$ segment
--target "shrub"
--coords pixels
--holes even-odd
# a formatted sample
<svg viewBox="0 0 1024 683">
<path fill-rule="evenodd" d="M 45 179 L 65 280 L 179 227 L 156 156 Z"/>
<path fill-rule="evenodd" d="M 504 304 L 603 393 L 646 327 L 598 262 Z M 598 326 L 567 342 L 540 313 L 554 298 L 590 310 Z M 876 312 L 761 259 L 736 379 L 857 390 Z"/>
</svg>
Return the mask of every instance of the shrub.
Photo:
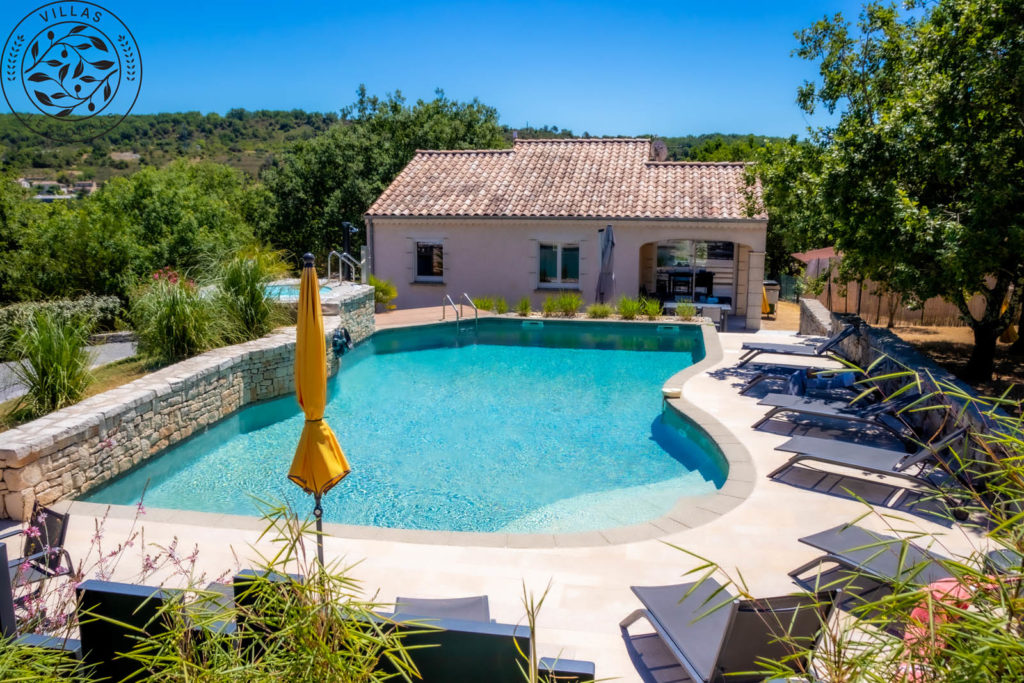
<svg viewBox="0 0 1024 683">
<path fill-rule="evenodd" d="M 382 280 L 371 274 L 368 279 L 369 284 L 374 287 L 374 298 L 375 304 L 379 304 L 385 310 L 392 310 L 396 307 L 390 303 L 398 296 L 397 288 L 391 280 Z"/>
<path fill-rule="evenodd" d="M 288 267 L 281 253 L 254 248 L 237 256 L 219 267 L 219 271 L 216 275 L 217 287 L 217 303 L 225 318 L 227 336 L 232 342 L 237 343 L 259 338 L 286 322 L 288 318 L 282 306 L 266 292 L 270 282 L 288 273 Z"/>
<path fill-rule="evenodd" d="M 596 303 L 588 307 L 586 311 L 586 314 L 588 318 L 602 319 L 607 318 L 615 311 L 611 306 L 606 304 Z"/>
<path fill-rule="evenodd" d="M 555 298 L 557 309 L 564 317 L 574 317 L 582 305 L 582 298 L 577 292 L 564 292 Z"/>
<path fill-rule="evenodd" d="M 686 319 L 694 317 L 696 314 L 696 307 L 690 303 L 679 303 L 676 308 L 676 313 L 677 317 Z"/>
<path fill-rule="evenodd" d="M 517 314 L 522 317 L 526 317 L 530 315 L 532 308 L 532 304 L 529 297 L 524 297 L 518 301 L 515 308 Z"/>
<path fill-rule="evenodd" d="M 641 301 L 623 295 L 620 299 L 617 305 L 618 312 L 621 317 L 626 320 L 632 320 L 642 313 Z"/>
<path fill-rule="evenodd" d="M 498 314 L 504 314 L 508 312 L 508 305 L 505 299 L 501 297 L 495 299 L 493 311 Z"/>
<path fill-rule="evenodd" d="M 223 321 L 217 316 L 213 299 L 202 296 L 194 283 L 183 279 L 159 277 L 136 293 L 131 305 L 131 316 L 138 338 L 138 350 L 141 355 L 159 363 L 170 363 L 187 358 L 219 345 L 222 338 Z"/>
<path fill-rule="evenodd" d="M 475 306 L 480 310 L 487 311 L 492 311 L 495 305 L 492 297 L 474 297 L 472 300 Z"/>
<path fill-rule="evenodd" d="M 558 310 L 558 302 L 556 296 L 547 296 L 542 303 L 542 315 L 545 317 L 549 317 L 555 314 Z"/>
<path fill-rule="evenodd" d="M 16 330 L 24 326 L 39 312 L 48 312 L 65 321 L 84 318 L 92 321 L 93 330 L 108 331 L 117 327 L 122 314 L 121 300 L 114 296 L 94 296 L 90 295 L 75 299 L 61 299 L 48 301 L 24 302 L 0 307 L 0 360 L 16 360 L 13 345 Z"/>
<path fill-rule="evenodd" d="M 22 418 L 38 417 L 76 402 L 81 399 L 92 380 L 90 370 L 90 355 L 87 349 L 88 339 L 92 329 L 92 320 L 83 316 L 68 318 L 52 311 L 39 310 L 22 326 L 16 329 L 13 348 L 20 360 L 11 366 L 15 375 L 27 388 L 27 393 L 21 397 L 14 410 Z"/>
<path fill-rule="evenodd" d="M 257 566 L 252 580 L 243 584 L 238 605 L 224 610 L 216 605 L 216 594 L 204 591 L 201 585 L 189 587 L 199 595 L 197 602 L 166 601 L 158 617 L 167 627 L 163 633 L 141 638 L 138 644 L 127 656 L 147 672 L 160 675 L 158 680 L 192 680 L 199 671 L 206 681 L 290 681 L 294 683 L 341 681 L 364 683 L 388 680 L 414 680 L 419 677 L 403 643 L 404 633 L 378 614 L 389 606 L 361 598 L 358 583 L 347 575 L 347 568 L 329 565 L 324 568 L 317 563 L 310 522 L 299 521 L 294 514 L 282 508 L 268 514 L 270 525 L 262 534 L 281 549 Z M 217 627 L 225 620 L 243 621 L 246 628 L 229 630 Z M 201 628 L 205 637 L 196 640 L 193 633 Z"/>
<path fill-rule="evenodd" d="M 643 314 L 650 320 L 656 320 L 661 315 L 662 311 L 661 303 L 659 300 L 650 298 L 640 298 L 640 307 Z"/>
</svg>

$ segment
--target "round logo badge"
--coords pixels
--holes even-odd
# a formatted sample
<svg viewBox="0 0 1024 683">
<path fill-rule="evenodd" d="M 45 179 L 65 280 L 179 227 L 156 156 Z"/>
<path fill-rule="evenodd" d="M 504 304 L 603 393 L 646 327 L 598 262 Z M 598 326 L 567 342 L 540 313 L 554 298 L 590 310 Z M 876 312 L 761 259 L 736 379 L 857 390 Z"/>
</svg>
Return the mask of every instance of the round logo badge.
<svg viewBox="0 0 1024 683">
<path fill-rule="evenodd" d="M 142 65 L 138 46 L 131 32 L 119 18 L 107 9 L 90 2 L 53 2 L 40 7 L 24 17 L 9 35 L 2 52 L 2 92 L 11 110 L 23 124 L 38 134 L 59 142 L 88 141 L 104 134 L 120 123 L 133 107 L 138 96 L 142 78 Z"/>
</svg>

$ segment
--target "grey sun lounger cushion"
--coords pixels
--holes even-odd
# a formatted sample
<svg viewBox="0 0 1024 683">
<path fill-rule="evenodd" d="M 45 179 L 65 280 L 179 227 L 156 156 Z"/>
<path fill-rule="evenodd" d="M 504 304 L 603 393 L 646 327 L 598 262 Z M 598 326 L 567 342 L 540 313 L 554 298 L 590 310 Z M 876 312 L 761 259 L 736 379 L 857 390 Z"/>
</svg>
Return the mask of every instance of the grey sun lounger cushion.
<svg viewBox="0 0 1024 683">
<path fill-rule="evenodd" d="M 928 551 L 912 543 L 856 526 L 844 524 L 800 539 L 800 542 L 822 551 L 824 555 L 790 572 L 794 578 L 811 568 L 827 562 L 831 562 L 885 584 L 912 583 L 923 586 L 953 576 L 941 563 L 949 559 Z"/>
<path fill-rule="evenodd" d="M 698 682 L 745 681 L 761 681 L 764 675 L 735 675 L 740 672 L 751 672 L 759 669 L 759 659 L 778 659 L 792 655 L 793 644 L 810 653 L 817 641 L 817 637 L 833 606 L 834 593 L 773 597 L 753 601 L 735 598 L 711 578 L 698 583 L 645 587 L 635 586 L 631 589 L 644 606 L 619 623 L 622 630 L 641 618 L 646 618 L 689 676 Z M 779 639 L 785 633 L 787 642 Z"/>
<path fill-rule="evenodd" d="M 486 622 L 490 620 L 488 596 L 484 595 L 463 598 L 437 599 L 396 597 L 395 617 L 407 619 L 412 616 L 430 618 L 444 618 Z"/>
<path fill-rule="evenodd" d="M 768 393 L 757 404 L 771 408 L 765 416 L 751 426 L 755 429 L 776 415 L 782 413 L 795 413 L 805 416 L 856 422 L 876 425 L 889 431 L 898 436 L 903 436 L 901 430 L 883 421 L 882 416 L 893 416 L 900 410 L 914 401 L 918 397 L 875 403 L 864 402 L 852 404 L 843 401 L 831 400 L 777 393 Z"/>
<path fill-rule="evenodd" d="M 792 344 L 761 342 L 747 342 L 742 345 L 742 354 L 737 367 L 743 367 L 757 356 L 761 354 L 786 355 L 806 357 L 820 357 L 831 351 L 847 337 L 856 332 L 857 328 L 852 324 L 847 326 L 823 342 L 815 346 L 803 344 Z"/>
<path fill-rule="evenodd" d="M 775 449 L 781 451 L 795 453 L 788 461 L 768 475 L 772 479 L 798 461 L 808 460 L 886 475 L 919 480 L 923 483 L 930 483 L 920 476 L 942 451 L 965 436 L 966 429 L 959 428 L 934 444 L 922 446 L 912 454 L 868 445 L 851 443 L 831 439 L 803 436 L 793 437 Z"/>
</svg>

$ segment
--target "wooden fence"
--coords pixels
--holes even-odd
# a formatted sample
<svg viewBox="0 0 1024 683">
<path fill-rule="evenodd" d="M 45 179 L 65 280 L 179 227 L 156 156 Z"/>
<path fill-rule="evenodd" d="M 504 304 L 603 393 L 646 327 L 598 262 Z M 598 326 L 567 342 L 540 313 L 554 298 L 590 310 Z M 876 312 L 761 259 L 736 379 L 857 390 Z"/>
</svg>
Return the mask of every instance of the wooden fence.
<svg viewBox="0 0 1024 683">
<path fill-rule="evenodd" d="M 871 281 L 853 282 L 845 284 L 836 282 L 834 278 L 829 280 L 821 294 L 814 297 L 834 313 L 854 313 L 870 324 L 884 326 L 892 319 L 895 325 L 940 326 L 965 326 L 959 310 L 954 304 L 938 297 L 928 299 L 922 308 L 913 310 L 903 305 L 892 295 L 879 292 L 877 284 Z M 980 318 L 984 310 L 984 297 L 976 294 L 968 304 L 972 314 Z"/>
</svg>

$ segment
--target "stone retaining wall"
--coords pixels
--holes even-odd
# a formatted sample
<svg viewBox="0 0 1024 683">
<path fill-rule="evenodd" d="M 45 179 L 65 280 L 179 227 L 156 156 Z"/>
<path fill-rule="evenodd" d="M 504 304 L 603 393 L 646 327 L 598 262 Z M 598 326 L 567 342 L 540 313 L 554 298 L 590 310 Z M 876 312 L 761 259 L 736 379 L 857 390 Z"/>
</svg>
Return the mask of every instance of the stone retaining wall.
<svg viewBox="0 0 1024 683">
<path fill-rule="evenodd" d="M 849 336 L 839 344 L 839 353 L 861 368 L 868 368 L 872 362 L 883 356 L 894 360 L 901 365 L 948 387 L 955 387 L 968 396 L 977 395 L 971 387 L 918 351 L 910 344 L 889 330 L 871 326 L 853 314 L 837 314 L 830 311 L 816 299 L 805 298 L 800 300 L 800 334 L 829 337 L 847 323 L 858 325 L 860 333 Z M 935 411 L 924 411 L 912 416 L 904 413 L 904 419 L 917 423 L 924 428 L 937 426 L 942 414 Z M 989 420 L 972 405 L 962 416 L 975 430 L 985 430 L 991 426 Z M 947 399 L 957 406 L 962 406 L 962 402 L 953 398 Z M 900 383 L 903 379 L 896 379 L 892 383 Z"/>
<path fill-rule="evenodd" d="M 294 391 L 293 367 L 295 336 L 293 327 L 255 341 L 210 351 L 6 432 L 0 434 L 0 493 L 6 518 L 25 519 L 35 501 L 47 505 L 66 498 L 77 497 L 251 403 L 280 396 Z M 337 327 L 347 327 L 354 341 L 361 341 L 374 332 L 373 289 L 366 286 L 343 303 L 339 316 L 325 319 L 329 374 L 335 374 L 338 365 L 329 340 Z"/>
</svg>

